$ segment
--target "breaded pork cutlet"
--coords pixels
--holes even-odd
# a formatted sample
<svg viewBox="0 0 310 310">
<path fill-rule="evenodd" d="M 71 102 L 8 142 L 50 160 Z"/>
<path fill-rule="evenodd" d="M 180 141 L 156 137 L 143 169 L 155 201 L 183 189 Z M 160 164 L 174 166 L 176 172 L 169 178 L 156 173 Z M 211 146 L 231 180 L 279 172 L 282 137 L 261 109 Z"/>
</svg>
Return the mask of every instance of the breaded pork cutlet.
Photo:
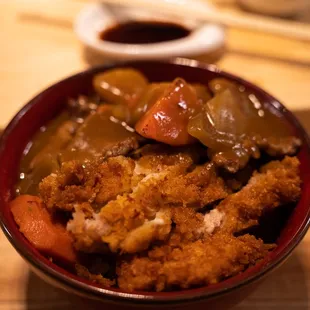
<svg viewBox="0 0 310 310">
<path fill-rule="evenodd" d="M 143 177 L 151 173 L 162 171 L 171 166 L 178 165 L 182 165 L 185 169 L 191 166 L 194 162 L 196 155 L 190 151 L 185 152 L 181 151 L 159 152 L 164 147 L 155 145 L 142 148 L 141 152 L 146 155 L 138 159 L 134 160 L 129 157 L 120 156 L 107 158 L 105 161 L 91 161 L 87 163 L 82 163 L 78 161 L 71 161 L 63 163 L 60 170 L 43 179 L 39 186 L 40 194 L 48 209 L 52 211 L 58 209 L 69 211 L 73 211 L 75 204 L 88 203 L 94 206 L 98 205 L 101 206 L 109 201 L 114 199 L 119 195 L 131 191 Z"/>
<path fill-rule="evenodd" d="M 233 233 L 239 232 L 253 226 L 258 225 L 259 218 L 265 213 L 273 209 L 286 204 L 298 201 L 301 193 L 301 180 L 299 174 L 299 160 L 295 157 L 286 157 L 281 161 L 273 161 L 262 167 L 260 172 L 256 172 L 251 178 L 248 184 L 238 192 L 228 197 L 217 206 L 216 211 L 222 214 L 223 218 L 223 224 L 220 229 L 222 232 Z"/>
<path fill-rule="evenodd" d="M 76 204 L 88 203 L 94 205 L 103 204 L 112 199 L 115 199 L 117 195 L 131 191 L 131 180 L 135 166 L 134 160 L 121 156 L 109 158 L 102 163 L 98 163 L 94 162 L 86 164 L 82 164 L 76 161 L 67 162 L 63 164 L 59 172 L 54 173 L 43 179 L 39 186 L 40 194 L 48 209 L 53 211 L 58 209 L 66 211 L 73 211 Z"/>
<path fill-rule="evenodd" d="M 197 241 L 174 248 L 168 246 L 156 247 L 148 252 L 146 257 L 134 256 L 131 261 L 123 261 L 117 271 L 119 288 L 130 291 L 134 290 L 157 291 L 176 289 L 185 289 L 194 286 L 201 286 L 216 283 L 226 278 L 237 274 L 241 272 L 250 265 L 255 264 L 258 260 L 263 258 L 268 252 L 269 246 L 264 244 L 262 240 L 258 240 L 254 237 L 249 235 L 242 236 L 237 238 L 228 235 L 217 234 L 206 239 Z"/>
<path fill-rule="evenodd" d="M 240 272 L 265 256 L 271 246 L 249 235 L 236 237 L 234 234 L 257 224 L 261 216 L 269 210 L 297 200 L 300 194 L 299 162 L 297 158 L 287 157 L 281 161 L 271 162 L 253 174 L 247 185 L 233 195 L 211 162 L 199 163 L 195 152 L 180 150 L 162 152 L 161 146 L 147 146 L 131 158 L 119 156 L 85 166 L 75 162 L 65 163 L 60 171 L 44 179 L 40 185 L 41 196 L 51 211 L 59 209 L 72 212 L 72 218 L 67 225 L 67 229 L 73 237 L 75 249 L 87 253 L 102 253 L 109 251 L 126 255 L 121 255 L 118 267 L 118 285 L 125 290 L 167 290 L 215 283 Z M 222 199 L 216 207 L 205 215 L 199 212 L 202 208 Z"/>
<path fill-rule="evenodd" d="M 96 243 L 107 243 L 113 252 L 120 250 L 129 253 L 134 253 L 147 249 L 152 242 L 156 240 L 164 240 L 170 232 L 171 226 L 171 208 L 177 208 L 185 206 L 200 207 L 227 196 L 228 194 L 224 186 L 224 183 L 219 181 L 212 169 L 209 169 L 209 164 L 206 164 L 206 170 L 198 168 L 192 172 L 186 174 L 183 166 L 173 165 L 163 171 L 146 175 L 133 189 L 131 193 L 124 194 L 119 196 L 102 207 L 101 211 L 90 219 L 85 220 L 78 206 L 76 206 L 76 211 L 73 215 L 73 220 L 69 222 L 68 227 L 76 240 L 77 249 L 83 251 L 88 251 L 89 240 L 85 241 L 87 235 Z M 200 177 L 205 181 L 203 186 L 201 181 L 194 184 L 187 183 L 189 174 L 189 180 L 194 176 L 198 181 Z M 169 191 L 173 186 L 178 188 L 180 194 L 177 196 L 176 191 L 172 192 L 175 196 L 169 194 Z M 98 232 L 94 239 L 95 233 L 93 232 Z"/>
<path fill-rule="evenodd" d="M 179 150 L 174 152 L 149 152 L 134 160 L 121 156 L 107 159 L 104 163 L 84 168 L 75 162 L 70 162 L 63 166 L 60 172 L 45 178 L 40 185 L 40 194 L 50 210 L 59 209 L 73 212 L 73 218 L 68 224 L 68 228 L 74 236 L 76 249 L 86 252 L 95 252 L 104 249 L 103 244 L 108 245 L 111 251 L 115 252 L 119 250 L 125 252 L 132 253 L 144 250 L 155 240 L 164 240 L 170 232 L 171 226 L 171 207 L 190 207 L 194 209 L 198 209 L 215 201 L 227 197 L 230 192 L 222 179 L 218 175 L 212 164 L 208 163 L 196 166 L 195 163 L 197 155 L 190 151 Z"/>
<path fill-rule="evenodd" d="M 219 282 L 223 279 L 238 273 L 265 256 L 274 245 L 264 245 L 263 241 L 249 235 L 235 237 L 234 233 L 257 224 L 261 216 L 269 210 L 290 202 L 295 202 L 300 196 L 299 162 L 297 158 L 286 157 L 283 161 L 274 161 L 262 167 L 260 172 L 256 172 L 245 187 L 239 192 L 231 195 L 225 199 L 214 209 L 205 215 L 200 214 L 189 208 L 171 208 L 171 218 L 175 226 L 171 231 L 168 239 L 165 243 L 137 256 L 123 258 L 118 267 L 118 283 L 121 288 L 128 290 L 167 290 L 175 288 L 185 288 Z"/>
</svg>

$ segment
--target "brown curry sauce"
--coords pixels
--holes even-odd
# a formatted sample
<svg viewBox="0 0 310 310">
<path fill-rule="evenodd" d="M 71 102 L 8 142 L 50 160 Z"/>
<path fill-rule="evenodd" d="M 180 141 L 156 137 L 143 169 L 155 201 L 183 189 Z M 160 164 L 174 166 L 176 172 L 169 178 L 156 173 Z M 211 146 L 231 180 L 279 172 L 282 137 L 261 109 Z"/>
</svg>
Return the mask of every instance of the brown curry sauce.
<svg viewBox="0 0 310 310">
<path fill-rule="evenodd" d="M 194 143 L 200 142 L 207 147 L 209 157 L 219 166 L 225 168 L 232 173 L 244 168 L 251 157 L 260 158 L 260 148 L 273 156 L 281 155 L 281 150 L 286 149 L 292 154 L 300 144 L 300 140 L 290 136 L 285 123 L 282 118 L 277 116 L 264 107 L 255 96 L 243 89 L 238 89 L 237 85 L 225 79 L 217 79 L 210 82 L 208 87 L 196 84 L 187 84 L 183 81 L 184 85 L 191 85 L 187 92 L 191 93 L 197 100 L 193 117 L 189 119 L 187 127 L 178 118 L 183 119 L 182 105 L 178 104 L 178 100 L 188 101 L 188 96 L 175 82 L 149 83 L 141 74 L 130 69 L 121 70 L 99 74 L 94 78 L 94 87 L 97 94 L 106 99 L 96 103 L 97 108 L 81 118 L 79 114 L 69 110 L 63 113 L 40 131 L 26 149 L 24 157 L 21 162 L 20 181 L 17 187 L 17 194 L 36 194 L 39 182 L 46 176 L 60 168 L 63 162 L 73 160 L 91 160 L 95 158 L 104 157 L 107 150 L 114 155 L 115 145 L 124 152 L 137 146 L 145 138 L 172 145 L 177 145 L 177 143 L 169 143 L 175 136 L 177 125 L 190 134 Z M 151 125 L 154 137 L 143 134 L 143 130 L 139 130 L 139 122 L 146 118 L 141 127 Z M 177 104 L 181 114 L 177 115 L 170 105 Z M 158 137 L 158 133 L 163 130 L 168 133 Z M 169 124 L 169 118 L 173 116 L 174 125 Z M 175 95 L 173 104 L 171 94 L 178 89 Z M 287 149 L 286 145 L 291 145 L 291 150 Z M 154 117 L 159 113 L 161 118 Z M 89 98 L 91 106 L 93 101 Z M 82 123 L 77 122 L 78 118 Z"/>
</svg>

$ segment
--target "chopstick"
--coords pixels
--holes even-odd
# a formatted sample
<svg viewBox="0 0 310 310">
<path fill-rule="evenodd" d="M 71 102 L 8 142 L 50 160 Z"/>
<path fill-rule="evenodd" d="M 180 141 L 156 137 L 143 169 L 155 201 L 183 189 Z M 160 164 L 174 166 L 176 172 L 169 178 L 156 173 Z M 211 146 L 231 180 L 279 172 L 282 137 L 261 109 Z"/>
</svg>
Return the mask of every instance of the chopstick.
<svg viewBox="0 0 310 310">
<path fill-rule="evenodd" d="M 310 26 L 303 23 L 298 22 L 284 21 L 279 19 L 259 16 L 254 14 L 235 14 L 221 11 L 217 9 L 211 10 L 203 6 L 203 3 L 196 5 L 185 5 L 180 2 L 175 2 L 147 0 L 101 0 L 102 3 L 131 7 L 141 7 L 159 13 L 171 14 L 180 18 L 189 18 L 207 22 L 221 24 L 225 26 L 245 29 L 263 32 L 296 39 L 305 40 L 310 40 Z"/>
<path fill-rule="evenodd" d="M 61 28 L 66 28 L 70 30 L 72 29 L 73 23 L 69 21 L 61 18 L 48 16 L 43 15 L 34 13 L 20 13 L 18 16 L 19 20 L 23 22 L 27 22 L 34 23 L 43 24 L 51 26 L 55 26 Z"/>
</svg>

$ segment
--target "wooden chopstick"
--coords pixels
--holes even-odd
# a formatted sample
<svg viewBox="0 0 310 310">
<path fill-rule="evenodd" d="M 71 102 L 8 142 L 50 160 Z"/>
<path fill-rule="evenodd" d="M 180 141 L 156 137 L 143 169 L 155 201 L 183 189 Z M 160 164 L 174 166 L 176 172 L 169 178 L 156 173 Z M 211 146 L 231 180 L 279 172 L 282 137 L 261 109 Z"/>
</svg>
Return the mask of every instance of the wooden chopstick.
<svg viewBox="0 0 310 310">
<path fill-rule="evenodd" d="M 245 13 L 241 15 L 228 12 L 223 12 L 217 9 L 211 11 L 207 8 L 204 8 L 203 5 L 195 6 L 197 5 L 189 5 L 185 6 L 176 2 L 172 2 L 148 0 L 101 0 L 102 3 L 125 6 L 135 7 L 139 7 L 155 11 L 159 13 L 171 14 L 178 17 L 196 19 L 207 22 L 221 24 L 225 26 L 258 31 L 301 40 L 310 40 L 310 26 L 300 22 L 284 21 L 280 19 L 259 16 L 254 14 Z"/>
<path fill-rule="evenodd" d="M 61 18 L 48 16 L 40 14 L 32 13 L 20 13 L 18 16 L 19 20 L 23 22 L 35 23 L 48 25 L 50 26 L 54 26 L 62 28 L 66 28 L 71 30 L 73 26 L 72 22 L 69 21 Z"/>
</svg>

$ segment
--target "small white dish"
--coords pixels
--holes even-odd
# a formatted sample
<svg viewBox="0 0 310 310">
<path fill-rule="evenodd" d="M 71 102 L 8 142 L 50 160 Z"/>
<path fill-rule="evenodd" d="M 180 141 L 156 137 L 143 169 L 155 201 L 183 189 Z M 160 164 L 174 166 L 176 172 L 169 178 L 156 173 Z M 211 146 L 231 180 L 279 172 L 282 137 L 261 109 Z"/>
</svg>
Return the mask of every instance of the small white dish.
<svg viewBox="0 0 310 310">
<path fill-rule="evenodd" d="M 189 36 L 176 40 L 151 44 L 125 44 L 108 42 L 99 38 L 99 34 L 103 31 L 119 23 L 132 20 L 147 21 L 177 22 L 173 17 L 162 14 L 158 17 L 154 12 L 148 11 L 138 8 L 117 7 L 100 3 L 94 3 L 86 6 L 79 14 L 76 19 L 74 29 L 78 37 L 83 44 L 101 54 L 107 60 L 115 61 L 159 59 L 165 59 L 173 57 L 194 57 L 200 55 L 205 55 L 215 51 L 224 45 L 225 37 L 225 33 L 224 28 L 218 25 L 210 24 L 203 24 L 189 19 L 182 21 L 178 20 L 177 23 L 186 27 L 192 31 Z M 191 0 L 191 5 L 202 5 L 201 1 L 195 0 Z M 213 10 L 212 6 L 206 3 L 203 9 Z"/>
</svg>

